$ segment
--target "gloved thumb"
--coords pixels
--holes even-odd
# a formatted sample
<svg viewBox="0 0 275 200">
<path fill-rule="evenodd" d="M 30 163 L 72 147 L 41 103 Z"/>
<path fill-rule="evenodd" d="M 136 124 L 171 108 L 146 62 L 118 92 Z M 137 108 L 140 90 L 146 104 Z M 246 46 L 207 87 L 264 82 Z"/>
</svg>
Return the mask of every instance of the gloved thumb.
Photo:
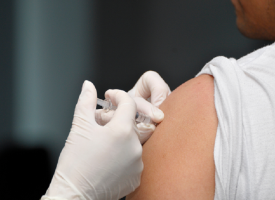
<svg viewBox="0 0 275 200">
<path fill-rule="evenodd" d="M 81 93 L 78 100 L 75 110 L 75 112 L 74 116 L 76 117 L 76 116 L 81 118 L 89 122 L 95 122 L 95 113 L 97 101 L 97 92 L 94 86 L 91 82 L 86 80 L 83 84 Z"/>
<path fill-rule="evenodd" d="M 140 97 L 134 97 L 134 99 L 137 105 L 137 109 L 139 113 L 140 112 L 147 115 L 156 123 L 160 123 L 164 118 L 164 113 L 157 107 L 151 104 L 151 103 Z"/>
</svg>

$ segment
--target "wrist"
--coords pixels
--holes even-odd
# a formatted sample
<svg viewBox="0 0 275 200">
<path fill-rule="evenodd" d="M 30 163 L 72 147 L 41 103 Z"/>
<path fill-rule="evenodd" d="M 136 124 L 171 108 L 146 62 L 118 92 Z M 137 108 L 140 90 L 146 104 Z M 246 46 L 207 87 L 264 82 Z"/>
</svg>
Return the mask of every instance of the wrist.
<svg viewBox="0 0 275 200">
<path fill-rule="evenodd" d="M 87 200 L 75 186 L 65 177 L 56 171 L 54 175 L 50 185 L 46 193 L 42 198 L 41 200 Z"/>
</svg>

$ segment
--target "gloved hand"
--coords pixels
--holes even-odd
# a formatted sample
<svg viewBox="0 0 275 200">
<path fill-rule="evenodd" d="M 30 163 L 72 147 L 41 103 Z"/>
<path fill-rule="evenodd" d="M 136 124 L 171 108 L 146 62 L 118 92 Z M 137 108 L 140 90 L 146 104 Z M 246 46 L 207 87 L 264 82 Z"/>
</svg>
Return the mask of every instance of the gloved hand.
<svg viewBox="0 0 275 200">
<path fill-rule="evenodd" d="M 98 125 L 95 120 L 95 114 L 97 97 L 96 90 L 91 82 L 85 81 L 83 85 L 82 91 L 75 109 L 75 113 L 71 130 L 65 145 L 60 155 L 57 167 L 51 183 L 46 193 L 42 198 L 44 200 L 60 199 L 75 200 L 116 200 L 128 194 L 133 191 L 139 186 L 141 173 L 143 169 L 143 163 L 141 158 L 142 152 L 142 147 L 137 135 L 138 131 L 135 123 L 136 105 L 133 99 L 127 93 L 117 90 L 108 90 L 105 94 L 106 98 L 109 98 L 117 108 L 111 120 L 104 126 Z"/>
<path fill-rule="evenodd" d="M 164 101 L 171 92 L 170 88 L 160 76 L 159 74 L 153 71 L 146 71 L 140 78 L 132 89 L 128 93 L 135 101 L 137 105 L 137 110 L 142 113 L 146 114 L 151 117 L 154 122 L 159 123 L 164 119 L 164 113 L 158 108 L 160 104 Z M 139 134 L 138 134 L 141 144 L 145 143 L 151 136 L 155 129 L 155 124 L 150 124 L 138 123 L 137 126 L 139 130 Z M 96 119 L 99 124 L 104 125 L 109 122 L 113 115 L 114 111 L 105 112 L 104 110 L 96 110 Z"/>
<path fill-rule="evenodd" d="M 128 93 L 135 101 L 137 105 L 137 110 L 151 117 L 154 122 L 159 123 L 164 119 L 164 113 L 158 108 L 161 104 L 168 96 L 171 92 L 170 88 L 157 72 L 151 71 L 146 71 L 140 78 L 132 89 Z M 146 142 L 151 136 L 155 129 L 155 125 L 153 124 L 147 125 L 149 124 L 139 123 L 137 126 L 139 130 L 139 138 L 142 144 Z"/>
</svg>

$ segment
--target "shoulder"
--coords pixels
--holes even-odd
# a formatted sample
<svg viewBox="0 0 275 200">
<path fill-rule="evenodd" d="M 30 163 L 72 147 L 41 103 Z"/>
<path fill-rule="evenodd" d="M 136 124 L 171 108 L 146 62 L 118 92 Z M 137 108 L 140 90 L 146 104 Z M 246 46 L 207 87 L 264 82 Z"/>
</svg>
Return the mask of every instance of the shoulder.
<svg viewBox="0 0 275 200">
<path fill-rule="evenodd" d="M 191 105 L 195 104 L 199 104 L 201 103 L 206 104 L 213 100 L 214 90 L 214 78 L 210 75 L 201 75 L 197 77 L 192 79 L 191 79 L 183 84 L 181 85 L 173 91 L 166 101 L 161 107 L 165 107 L 166 104 L 173 103 L 179 103 L 183 100 L 187 102 L 187 100 L 189 104 L 192 103 Z M 184 107 L 183 105 L 180 107 Z"/>
<path fill-rule="evenodd" d="M 216 118 L 215 108 L 214 101 L 214 78 L 209 75 L 201 75 L 188 81 L 183 84 L 173 91 L 169 97 L 166 100 L 160 107 L 165 114 L 165 118 L 171 117 L 172 115 L 174 119 L 178 118 L 178 120 L 173 123 L 177 123 L 186 117 L 191 118 L 196 118 L 198 122 L 201 117 L 206 117 Z M 195 121 L 192 123 L 196 123 Z"/>
<path fill-rule="evenodd" d="M 203 197 L 213 199 L 214 191 L 214 174 L 215 170 L 213 152 L 216 133 L 218 123 L 214 103 L 214 81 L 212 76 L 206 75 L 202 75 L 184 83 L 171 93 L 171 94 L 163 103 L 160 107 L 163 111 L 165 115 L 163 122 L 159 124 L 151 138 L 145 144 L 143 148 L 143 154 L 144 170 L 142 176 L 140 187 L 126 199 L 199 199 Z"/>
</svg>

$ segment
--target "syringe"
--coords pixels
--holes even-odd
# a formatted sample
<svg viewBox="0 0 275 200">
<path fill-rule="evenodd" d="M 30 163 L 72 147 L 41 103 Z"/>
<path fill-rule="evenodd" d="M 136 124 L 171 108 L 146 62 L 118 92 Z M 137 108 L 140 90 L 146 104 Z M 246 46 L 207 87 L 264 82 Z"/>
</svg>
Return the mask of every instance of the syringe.
<svg viewBox="0 0 275 200">
<path fill-rule="evenodd" d="M 115 106 L 111 104 L 113 103 L 109 100 L 104 100 L 97 98 L 97 105 L 102 106 L 100 107 L 104 107 L 102 108 L 107 111 L 111 110 L 115 110 L 118 108 Z M 135 118 L 136 122 L 149 124 L 153 124 L 154 123 L 148 115 L 141 113 L 137 112 Z"/>
</svg>

